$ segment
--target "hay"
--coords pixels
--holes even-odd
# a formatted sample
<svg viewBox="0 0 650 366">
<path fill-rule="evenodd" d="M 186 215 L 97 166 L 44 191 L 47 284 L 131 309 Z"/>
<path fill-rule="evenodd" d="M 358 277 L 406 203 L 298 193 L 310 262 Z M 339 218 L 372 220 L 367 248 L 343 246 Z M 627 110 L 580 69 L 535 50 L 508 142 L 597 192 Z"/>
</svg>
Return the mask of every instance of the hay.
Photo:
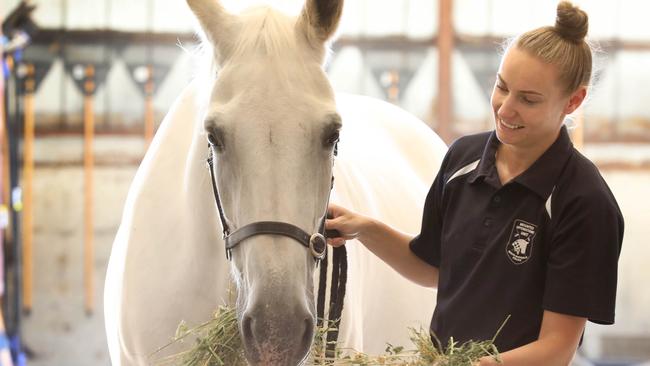
<svg viewBox="0 0 650 366">
<path fill-rule="evenodd" d="M 219 307 L 211 320 L 192 328 L 188 327 L 184 322 L 180 323 L 172 342 L 153 353 L 158 353 L 172 344 L 185 341 L 189 338 L 195 338 L 195 343 L 190 349 L 158 361 L 159 365 L 207 366 L 247 366 L 243 351 L 235 309 L 227 307 Z"/>
<path fill-rule="evenodd" d="M 484 341 L 471 341 L 460 344 L 451 338 L 444 352 L 439 351 L 442 347 L 437 339 L 438 347 L 434 346 L 427 330 L 409 328 L 410 339 L 415 349 L 407 349 L 402 346 L 387 345 L 385 353 L 379 356 L 373 356 L 350 349 L 337 348 L 335 358 L 325 356 L 326 343 L 325 338 L 327 331 L 332 329 L 331 323 L 326 324 L 316 330 L 307 365 L 354 366 L 386 365 L 395 366 L 471 366 L 482 357 L 491 356 L 500 363 L 499 353 L 493 342 L 507 321 L 507 318 L 492 339 Z M 181 323 L 171 343 L 158 350 L 154 354 L 177 342 L 183 342 L 188 338 L 195 338 L 193 348 L 159 361 L 159 365 L 204 366 L 247 366 L 240 337 L 235 309 L 221 306 L 214 314 L 213 319 L 190 329 L 185 323 Z"/>
</svg>

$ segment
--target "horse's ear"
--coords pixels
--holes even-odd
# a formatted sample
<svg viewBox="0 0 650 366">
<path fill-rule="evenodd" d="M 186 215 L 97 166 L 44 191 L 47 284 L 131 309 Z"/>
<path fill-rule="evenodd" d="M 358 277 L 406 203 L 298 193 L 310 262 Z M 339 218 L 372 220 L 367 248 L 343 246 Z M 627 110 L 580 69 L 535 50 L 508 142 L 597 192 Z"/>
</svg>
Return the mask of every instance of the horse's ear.
<svg viewBox="0 0 650 366">
<path fill-rule="evenodd" d="M 235 37 L 237 24 L 237 17 L 227 12 L 223 7 L 218 0 L 187 0 L 188 5 L 198 20 L 203 31 L 208 39 L 214 46 L 220 56 L 225 56 L 232 47 L 232 43 Z"/>
<path fill-rule="evenodd" d="M 310 42 L 324 42 L 330 38 L 337 29 L 341 15 L 344 1 L 342 0 L 307 0 L 299 17 L 298 26 L 304 29 Z"/>
</svg>

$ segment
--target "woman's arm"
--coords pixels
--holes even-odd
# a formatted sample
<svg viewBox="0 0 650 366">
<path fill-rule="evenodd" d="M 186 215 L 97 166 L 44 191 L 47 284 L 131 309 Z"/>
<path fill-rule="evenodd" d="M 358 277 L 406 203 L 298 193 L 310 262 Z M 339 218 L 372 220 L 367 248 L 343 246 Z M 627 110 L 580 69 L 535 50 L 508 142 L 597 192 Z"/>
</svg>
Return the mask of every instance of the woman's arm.
<svg viewBox="0 0 650 366">
<path fill-rule="evenodd" d="M 363 243 L 367 248 L 404 277 L 422 286 L 436 288 L 438 283 L 438 268 L 430 265 L 415 255 L 409 248 L 409 244 L 413 237 L 399 231 L 379 221 L 353 212 L 336 205 L 330 204 L 329 209 L 332 219 L 326 220 L 326 228 L 340 231 L 341 236 L 336 238 L 328 238 L 328 242 L 335 247 L 344 245 L 346 240 L 357 239 Z"/>
<path fill-rule="evenodd" d="M 502 363 L 498 363 L 491 357 L 483 357 L 477 365 L 480 366 L 494 366 L 498 365 L 505 366 L 568 366 L 573 358 L 586 323 L 586 318 L 577 317 L 548 311 L 544 311 L 542 323 L 538 340 L 523 346 L 501 354 Z"/>
</svg>

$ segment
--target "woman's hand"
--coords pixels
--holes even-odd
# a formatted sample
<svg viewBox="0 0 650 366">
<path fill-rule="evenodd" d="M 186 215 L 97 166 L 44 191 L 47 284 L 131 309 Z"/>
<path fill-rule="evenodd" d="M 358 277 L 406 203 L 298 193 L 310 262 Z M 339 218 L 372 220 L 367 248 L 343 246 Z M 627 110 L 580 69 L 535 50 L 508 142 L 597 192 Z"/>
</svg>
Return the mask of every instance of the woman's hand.
<svg viewBox="0 0 650 366">
<path fill-rule="evenodd" d="M 486 356 L 482 358 L 474 363 L 473 366 L 497 366 L 501 364 L 491 356 Z"/>
<path fill-rule="evenodd" d="M 330 204 L 328 207 L 328 213 L 331 218 L 326 220 L 325 227 L 328 230 L 337 230 L 341 235 L 337 237 L 327 238 L 328 243 L 333 246 L 337 247 L 345 244 L 346 241 L 358 238 L 361 234 L 363 230 L 367 225 L 369 219 L 364 216 L 351 211 L 335 204 Z"/>
<path fill-rule="evenodd" d="M 340 236 L 328 238 L 328 244 L 337 247 L 345 244 L 346 240 L 357 239 L 368 249 L 404 277 L 422 286 L 433 288 L 437 287 L 438 277 L 438 269 L 416 256 L 410 249 L 409 244 L 414 237 L 401 232 L 373 218 L 356 213 L 331 203 L 328 208 L 328 213 L 331 218 L 326 220 L 325 225 L 326 230 L 338 230 Z"/>
</svg>

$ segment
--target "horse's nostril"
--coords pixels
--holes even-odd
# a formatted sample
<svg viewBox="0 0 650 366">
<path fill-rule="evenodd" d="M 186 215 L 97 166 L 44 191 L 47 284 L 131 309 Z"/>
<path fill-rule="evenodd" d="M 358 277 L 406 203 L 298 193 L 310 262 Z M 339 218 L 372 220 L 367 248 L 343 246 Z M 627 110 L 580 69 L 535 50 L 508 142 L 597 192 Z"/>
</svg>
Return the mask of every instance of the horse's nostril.
<svg viewBox="0 0 650 366">
<path fill-rule="evenodd" d="M 309 349 L 312 343 L 314 335 L 314 322 L 312 317 L 309 317 L 305 319 L 304 324 L 304 329 L 301 341 L 301 345 L 303 350 L 305 349 Z"/>
<path fill-rule="evenodd" d="M 253 331 L 254 321 L 252 317 L 248 315 L 245 315 L 242 320 L 242 335 L 244 340 L 252 340 L 254 339 L 254 335 Z"/>
</svg>

